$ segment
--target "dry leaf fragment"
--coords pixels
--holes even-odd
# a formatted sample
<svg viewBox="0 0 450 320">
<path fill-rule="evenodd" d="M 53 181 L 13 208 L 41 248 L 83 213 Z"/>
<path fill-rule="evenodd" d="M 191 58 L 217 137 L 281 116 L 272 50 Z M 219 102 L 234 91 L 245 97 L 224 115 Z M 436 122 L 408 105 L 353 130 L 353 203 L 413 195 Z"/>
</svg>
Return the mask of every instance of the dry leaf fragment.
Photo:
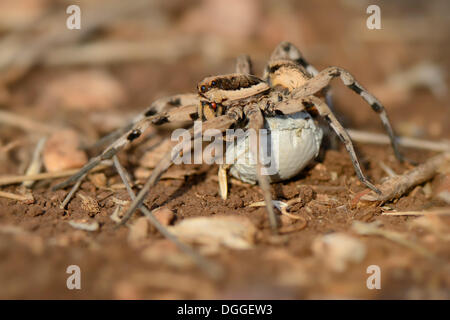
<svg viewBox="0 0 450 320">
<path fill-rule="evenodd" d="M 74 130 L 66 129 L 53 134 L 50 136 L 45 145 L 43 156 L 44 164 L 48 172 L 55 172 L 82 167 L 88 160 L 85 152 L 78 149 L 80 143 L 78 134 Z"/>
<path fill-rule="evenodd" d="M 171 232 L 182 240 L 193 243 L 197 243 L 205 246 L 216 247 L 221 245 L 235 249 L 247 249 L 251 248 L 254 242 L 257 230 L 248 218 L 235 216 L 215 216 L 213 217 L 197 217 L 185 219 L 178 224 L 168 228 Z"/>
<path fill-rule="evenodd" d="M 171 224 L 171 223 L 175 217 L 174 213 L 168 208 L 166 207 L 162 207 L 164 208 L 158 208 L 152 211 L 152 212 L 155 217 L 163 226 L 167 226 Z"/>
<path fill-rule="evenodd" d="M 94 173 L 96 174 L 92 174 L 88 175 L 88 179 L 98 188 L 102 188 L 106 187 L 107 181 L 107 179 L 104 173 Z"/>
<path fill-rule="evenodd" d="M 133 246 L 137 245 L 143 240 L 147 237 L 149 228 L 148 219 L 145 217 L 141 217 L 137 219 L 136 219 L 130 227 L 129 233 L 128 236 L 128 242 Z"/>
<path fill-rule="evenodd" d="M 99 229 L 99 224 L 97 221 L 91 222 L 93 223 L 88 223 L 87 220 L 83 219 L 84 220 L 76 220 L 68 221 L 68 222 L 73 228 L 82 230 L 87 231 L 95 231 Z"/>
<path fill-rule="evenodd" d="M 337 272 L 342 272 L 346 270 L 349 263 L 359 263 L 366 257 L 366 246 L 359 240 L 343 233 L 331 233 L 333 234 L 328 234 L 315 239 L 312 245 L 312 250 L 315 254 L 317 256 L 324 261 L 329 268 Z"/>
</svg>

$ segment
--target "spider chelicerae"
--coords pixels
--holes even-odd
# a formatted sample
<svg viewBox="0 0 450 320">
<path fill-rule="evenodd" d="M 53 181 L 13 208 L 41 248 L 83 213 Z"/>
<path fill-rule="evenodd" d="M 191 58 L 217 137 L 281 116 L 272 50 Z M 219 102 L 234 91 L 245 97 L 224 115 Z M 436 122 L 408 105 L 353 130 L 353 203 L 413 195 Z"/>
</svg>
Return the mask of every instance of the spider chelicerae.
<svg viewBox="0 0 450 320">
<path fill-rule="evenodd" d="M 54 190 L 76 183 L 71 191 L 75 191 L 82 179 L 95 167 L 104 161 L 112 158 L 117 169 L 125 183 L 126 177 L 116 155 L 121 150 L 143 134 L 150 125 L 159 125 L 170 122 L 202 121 L 202 134 L 209 129 L 219 130 L 223 133 L 231 127 L 243 127 L 257 131 L 265 127 L 265 118 L 294 114 L 300 112 L 307 112 L 314 117 L 323 117 L 344 144 L 350 156 L 358 178 L 365 185 L 376 192 L 381 193 L 365 176 L 362 171 L 351 140 L 345 129 L 338 121 L 330 108 L 331 100 L 330 81 L 338 77 L 347 87 L 361 96 L 379 116 L 390 138 L 396 157 L 403 162 L 393 130 L 383 106 L 377 99 L 360 85 L 348 71 L 338 67 L 329 67 L 320 72 L 307 62 L 297 48 L 289 42 L 281 42 L 272 53 L 261 79 L 253 75 L 250 58 L 246 56 L 237 57 L 236 72 L 232 74 L 207 77 L 198 83 L 197 93 L 177 95 L 157 100 L 129 125 L 109 135 L 104 141 L 113 141 L 101 154 L 93 158 L 77 173 L 64 182 L 53 187 Z M 142 203 L 150 190 L 159 180 L 162 175 L 182 153 L 170 151 L 164 155 L 136 196 L 128 183 L 125 184 L 133 201 L 119 224 L 123 225 L 137 209 L 149 212 Z M 260 140 L 250 148 L 257 161 L 257 180 L 263 192 L 271 228 L 276 232 L 277 222 L 272 203 L 269 177 L 261 173 L 262 165 L 258 155 Z M 224 181 L 223 167 L 219 171 L 219 182 L 223 189 Z M 74 192 L 70 192 L 63 203 L 68 201 Z"/>
</svg>

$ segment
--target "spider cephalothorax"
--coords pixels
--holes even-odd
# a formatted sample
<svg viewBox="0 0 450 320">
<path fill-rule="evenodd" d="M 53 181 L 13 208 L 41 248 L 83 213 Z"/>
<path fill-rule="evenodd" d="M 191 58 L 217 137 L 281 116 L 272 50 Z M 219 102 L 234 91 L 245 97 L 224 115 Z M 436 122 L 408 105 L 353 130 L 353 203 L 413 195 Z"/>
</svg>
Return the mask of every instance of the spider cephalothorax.
<svg viewBox="0 0 450 320">
<path fill-rule="evenodd" d="M 269 85 L 264 81 L 250 74 L 236 73 L 234 74 L 222 75 L 218 76 L 208 77 L 202 80 L 197 87 L 201 103 L 198 112 L 201 119 L 205 118 L 207 120 L 217 116 L 222 115 L 227 108 L 237 105 L 246 105 L 252 100 L 264 93 L 269 91 L 270 89 Z"/>
<path fill-rule="evenodd" d="M 208 77 L 199 82 L 196 94 L 183 94 L 157 100 L 128 126 L 108 136 L 108 139 L 116 139 L 98 156 L 92 159 L 76 174 L 66 181 L 53 188 L 62 188 L 76 181 L 75 190 L 80 181 L 93 168 L 105 160 L 113 158 L 120 174 L 120 166 L 116 154 L 142 134 L 151 125 L 158 125 L 170 122 L 184 122 L 203 121 L 201 134 L 213 128 L 223 133 L 232 126 L 259 131 L 267 126 L 268 120 L 278 117 L 286 117 L 290 121 L 309 121 L 309 127 L 313 126 L 310 115 L 316 115 L 324 118 L 342 141 L 349 153 L 358 178 L 368 187 L 376 192 L 380 192 L 363 174 L 349 135 L 333 114 L 331 106 L 331 92 L 329 88 L 330 81 L 337 77 L 350 89 L 361 96 L 380 117 L 383 124 L 390 137 L 397 159 L 402 160 L 392 128 L 382 104 L 359 84 L 349 72 L 339 67 L 330 67 L 319 72 L 305 60 L 298 49 L 288 42 L 282 42 L 273 52 L 261 79 L 253 75 L 249 56 L 240 56 L 237 61 L 236 73 L 219 76 Z M 125 178 L 121 175 L 133 200 L 121 223 L 125 223 L 136 209 L 148 211 L 143 205 L 143 201 L 152 187 L 181 154 L 171 151 L 166 154 L 155 168 L 136 197 Z M 250 150 L 256 160 L 255 177 L 263 192 L 272 230 L 277 231 L 277 221 L 273 209 L 268 176 L 262 174 L 262 165 L 259 156 L 260 138 L 257 142 L 251 145 Z M 219 180 L 222 196 L 226 198 L 226 170 L 231 166 L 219 166 Z M 305 148 L 291 148 L 285 143 L 283 152 L 294 158 Z M 320 146 L 319 133 L 304 136 L 303 140 L 295 141 L 306 145 L 316 139 Z M 315 152 L 310 152 L 304 160 L 295 162 L 299 169 L 315 156 Z M 282 178 L 288 178 L 297 171 L 293 168 Z M 290 116 L 300 113 L 304 119 L 295 119 Z M 305 128 L 301 122 L 296 130 Z M 70 192 L 65 202 L 70 198 L 74 192 Z"/>
</svg>

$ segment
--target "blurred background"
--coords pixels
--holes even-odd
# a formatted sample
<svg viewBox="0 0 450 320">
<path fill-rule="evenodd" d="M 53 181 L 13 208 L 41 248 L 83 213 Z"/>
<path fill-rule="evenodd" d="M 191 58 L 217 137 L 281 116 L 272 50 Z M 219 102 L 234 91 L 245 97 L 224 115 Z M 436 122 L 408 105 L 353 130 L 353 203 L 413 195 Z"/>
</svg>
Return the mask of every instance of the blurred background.
<svg viewBox="0 0 450 320">
<path fill-rule="evenodd" d="M 450 139 L 450 109 L 448 92 L 450 59 L 450 2 L 446 0 L 353 1 L 349 0 L 294 1 L 256 0 L 206 0 L 202 1 L 110 0 L 0 0 L 0 175 L 23 174 L 31 160 L 36 143 L 44 136 L 63 136 L 63 141 L 56 139 L 55 145 L 89 144 L 112 130 L 124 125 L 157 98 L 176 93 L 194 92 L 197 82 L 206 76 L 233 72 L 236 55 L 246 53 L 252 57 L 257 75 L 261 75 L 264 66 L 272 51 L 280 41 L 290 41 L 298 47 L 310 63 L 320 70 L 329 66 L 340 66 L 350 71 L 358 81 L 383 102 L 399 135 L 441 141 Z M 127 266 L 116 266 L 121 259 L 140 260 L 124 248 L 111 250 L 112 258 L 99 258 L 93 253 L 84 253 L 85 245 L 72 237 L 67 243 L 76 242 L 73 254 L 78 259 L 92 259 L 91 268 L 105 268 L 104 276 L 91 291 L 85 291 L 75 297 L 130 298 L 303 297 L 373 297 L 376 293 L 356 290 L 350 278 L 330 289 L 325 284 L 299 286 L 292 290 L 260 294 L 256 286 L 257 276 L 248 288 L 240 282 L 247 276 L 234 265 L 228 291 L 225 284 L 203 283 L 204 292 L 188 290 L 181 292 L 136 288 L 125 280 L 115 283 L 114 265 L 125 279 Z M 5 240 L 0 250 L 4 257 L 0 263 L 0 297 L 74 297 L 73 294 L 55 284 L 56 278 L 64 282 L 65 272 L 55 275 L 67 262 L 54 252 L 33 248 L 39 253 L 10 249 L 20 246 L 16 240 Z M 382 133 L 382 127 L 376 115 L 343 85 L 336 81 L 333 91 L 338 116 L 347 127 Z M 68 227 L 58 229 L 56 216 L 25 211 L 10 200 L 1 200 L 0 222 L 18 224 L 45 242 L 48 237 L 63 236 Z M 431 291 L 421 286 L 405 289 L 405 281 L 380 297 L 411 298 L 429 297 L 442 298 L 448 293 L 448 277 L 438 279 Z M 49 172 L 79 167 L 86 161 L 88 155 L 71 153 L 69 157 L 44 158 L 45 169 Z M 66 26 L 68 6 L 74 4 L 81 8 L 81 29 L 69 30 Z M 368 5 L 378 5 L 381 10 L 381 29 L 368 30 L 366 22 L 372 14 L 366 12 Z M 45 206 L 47 186 L 37 184 L 36 194 L 42 194 L 40 205 Z M 99 235 L 95 241 L 115 238 L 115 233 L 107 228 L 106 235 Z M 33 261 L 40 271 L 28 271 L 24 261 Z M 134 165 L 140 161 L 130 154 L 128 161 Z M 298 249 L 297 254 L 312 254 L 308 249 Z M 19 275 L 28 273 L 31 278 L 19 281 Z M 234 290 L 233 283 L 240 283 L 245 289 Z M 283 255 L 274 255 L 274 260 L 284 261 Z M 135 261 L 136 268 L 148 269 Z M 270 271 L 266 270 L 259 276 L 265 278 Z M 126 236 L 119 232 L 118 240 L 123 240 Z M 31 282 L 39 289 L 29 290 Z M 227 256 L 222 259 L 224 263 L 233 259 Z M 8 187 L 7 191 L 16 191 L 15 187 Z"/>
<path fill-rule="evenodd" d="M 86 113 L 106 127 L 110 122 L 95 115 L 107 108 L 109 115 L 119 114 L 127 117 L 141 110 L 157 97 L 177 92 L 188 92 L 194 90 L 196 83 L 206 75 L 233 72 L 235 56 L 246 52 L 254 59 L 256 72 L 260 73 L 271 52 L 280 41 L 287 40 L 298 46 L 308 60 L 319 69 L 334 65 L 348 69 L 386 105 L 393 117 L 402 115 L 400 129 L 413 119 L 418 128 L 409 128 L 415 133 L 437 138 L 447 133 L 444 122 L 438 123 L 432 117 L 448 120 L 447 74 L 449 63 L 449 1 L 280 1 L 235 0 L 227 1 L 152 1 L 132 0 L 125 3 L 121 1 L 3 0 L 0 5 L 0 61 L 1 81 L 0 102 L 4 108 L 27 112 L 48 122 L 66 123 L 66 112 Z M 339 106 L 363 126 L 372 124 L 373 114 L 358 111 L 362 106 L 355 107 L 359 97 L 348 94 L 337 84 L 337 101 L 342 94 L 350 96 L 348 102 Z M 81 30 L 66 29 L 66 7 L 75 3 L 81 7 Z M 366 25 L 369 15 L 366 10 L 371 3 L 381 8 L 381 30 L 369 30 Z M 52 110 L 50 120 L 43 109 Z M 417 95 L 412 95 L 414 89 L 420 89 Z M 116 126 L 111 115 L 111 126 Z"/>
</svg>

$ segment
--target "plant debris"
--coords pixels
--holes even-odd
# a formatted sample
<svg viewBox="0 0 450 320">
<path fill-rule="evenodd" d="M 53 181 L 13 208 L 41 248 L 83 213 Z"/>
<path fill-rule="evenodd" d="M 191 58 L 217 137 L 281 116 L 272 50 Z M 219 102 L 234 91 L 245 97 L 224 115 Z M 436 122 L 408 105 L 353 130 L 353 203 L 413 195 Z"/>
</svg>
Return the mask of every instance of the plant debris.
<svg viewBox="0 0 450 320">
<path fill-rule="evenodd" d="M 234 249 L 249 249 L 253 247 L 255 240 L 257 230 L 250 220 L 246 218 L 237 216 L 214 216 L 212 217 L 196 217 L 183 220 L 173 227 L 169 227 L 169 231 L 182 240 L 211 248 L 216 248 L 219 246 L 223 246 Z"/>
<path fill-rule="evenodd" d="M 396 175 L 396 176 L 387 178 L 379 187 L 379 188 L 382 193 L 379 195 L 372 191 L 360 197 L 360 201 L 379 202 L 383 203 L 400 197 L 417 185 L 427 181 L 433 178 L 438 173 L 441 168 L 450 164 L 450 153 L 444 153 L 436 156 L 426 161 L 425 163 L 414 168 L 401 175 Z"/>
<path fill-rule="evenodd" d="M 73 227 L 73 228 L 85 231 L 91 231 L 89 232 L 97 231 L 99 228 L 99 224 L 97 221 L 91 222 L 87 222 L 87 220 L 72 220 L 67 222 Z"/>
</svg>

